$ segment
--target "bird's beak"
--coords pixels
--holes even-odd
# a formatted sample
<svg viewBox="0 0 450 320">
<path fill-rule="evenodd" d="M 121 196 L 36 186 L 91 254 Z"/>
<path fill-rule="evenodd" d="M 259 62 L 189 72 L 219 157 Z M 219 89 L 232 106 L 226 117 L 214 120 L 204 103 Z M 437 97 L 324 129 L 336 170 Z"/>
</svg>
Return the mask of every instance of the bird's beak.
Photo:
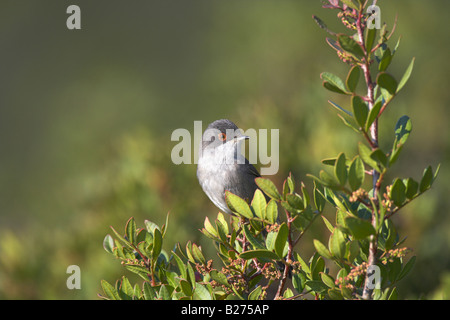
<svg viewBox="0 0 450 320">
<path fill-rule="evenodd" d="M 241 136 L 235 137 L 236 142 L 249 139 L 251 137 L 242 135 Z"/>
</svg>

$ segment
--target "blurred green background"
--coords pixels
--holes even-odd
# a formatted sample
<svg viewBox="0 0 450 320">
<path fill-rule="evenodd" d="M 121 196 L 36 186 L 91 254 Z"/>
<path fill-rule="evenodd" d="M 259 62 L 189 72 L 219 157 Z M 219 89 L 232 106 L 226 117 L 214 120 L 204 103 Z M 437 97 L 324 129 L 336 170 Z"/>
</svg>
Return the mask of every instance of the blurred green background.
<svg viewBox="0 0 450 320">
<path fill-rule="evenodd" d="M 178 241 L 183 247 L 189 239 L 201 244 L 210 259 L 216 257 L 209 242 L 199 232 L 205 216 L 215 219 L 217 210 L 202 192 L 197 182 L 195 165 L 174 165 L 171 161 L 171 132 L 179 127 L 193 131 L 194 120 L 202 120 L 205 126 L 217 118 L 229 118 L 242 128 L 280 129 L 280 171 L 272 178 L 279 188 L 290 170 L 296 179 L 312 185 L 305 173 L 317 174 L 322 167 L 320 160 L 337 155 L 341 151 L 354 156 L 358 137 L 341 122 L 327 103 L 328 99 L 344 103 L 340 97 L 322 88 L 319 73 L 329 71 L 344 77 L 348 69 L 325 42 L 325 32 L 317 27 L 311 16 L 316 13 L 335 31 L 345 31 L 332 10 L 321 9 L 321 1 L 280 0 L 100 1 L 3 1 L 0 8 L 0 299 L 97 299 L 101 278 L 114 282 L 124 270 L 101 246 L 110 225 L 121 231 L 129 217 L 134 216 L 140 228 L 146 218 L 161 225 L 170 210 L 169 228 L 163 249 L 170 250 Z M 416 57 L 415 68 L 410 81 L 384 115 L 380 124 L 381 146 L 389 146 L 393 140 L 393 127 L 400 116 L 408 113 L 413 123 L 413 132 L 393 172 L 398 176 L 419 179 L 426 165 L 442 164 L 440 175 L 433 188 L 394 218 L 401 236 L 407 236 L 406 246 L 413 248 L 418 260 L 413 272 L 399 284 L 399 297 L 441 299 L 450 297 L 450 188 L 447 182 L 450 178 L 449 91 L 449 1 L 379 1 L 383 21 L 391 27 L 398 13 L 398 26 L 392 42 L 402 35 L 401 46 L 389 70 L 399 79 L 412 57 Z M 66 288 L 66 267 L 73 264 L 81 267 L 81 291 Z M 81 7 L 82 30 L 68 30 L 66 9 L 72 3 Z M 312 238 L 321 238 L 326 229 L 319 220 L 297 250 L 309 257 Z"/>
</svg>

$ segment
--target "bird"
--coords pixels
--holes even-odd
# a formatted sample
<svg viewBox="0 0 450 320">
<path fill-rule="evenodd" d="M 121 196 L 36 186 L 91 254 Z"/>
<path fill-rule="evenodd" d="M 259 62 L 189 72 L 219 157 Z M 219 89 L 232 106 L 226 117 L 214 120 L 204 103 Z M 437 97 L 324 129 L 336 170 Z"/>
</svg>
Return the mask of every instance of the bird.
<svg viewBox="0 0 450 320">
<path fill-rule="evenodd" d="M 227 119 L 221 119 L 210 123 L 202 135 L 201 148 L 199 148 L 199 156 L 197 166 L 197 177 L 204 192 L 217 208 L 226 214 L 234 215 L 227 205 L 225 197 L 225 191 L 228 191 L 249 202 L 252 200 L 255 192 L 258 188 L 254 178 L 262 177 L 257 169 L 240 152 L 242 143 L 249 137 L 242 134 L 239 128 L 231 121 Z"/>
</svg>

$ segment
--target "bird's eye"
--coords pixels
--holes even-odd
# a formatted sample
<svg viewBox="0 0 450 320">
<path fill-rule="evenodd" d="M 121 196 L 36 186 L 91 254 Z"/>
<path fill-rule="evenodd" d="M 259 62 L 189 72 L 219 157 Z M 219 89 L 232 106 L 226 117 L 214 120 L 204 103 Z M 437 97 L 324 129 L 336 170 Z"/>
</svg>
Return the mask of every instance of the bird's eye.
<svg viewBox="0 0 450 320">
<path fill-rule="evenodd" d="M 220 141 L 225 141 L 226 139 L 226 134 L 224 133 L 220 133 L 219 132 L 218 137 Z"/>
</svg>

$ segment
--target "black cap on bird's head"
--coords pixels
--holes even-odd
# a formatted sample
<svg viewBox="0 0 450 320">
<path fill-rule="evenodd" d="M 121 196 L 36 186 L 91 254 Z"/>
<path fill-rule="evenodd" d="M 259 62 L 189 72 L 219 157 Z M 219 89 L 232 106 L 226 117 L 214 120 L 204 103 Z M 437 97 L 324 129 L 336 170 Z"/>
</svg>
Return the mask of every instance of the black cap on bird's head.
<svg viewBox="0 0 450 320">
<path fill-rule="evenodd" d="M 227 119 L 221 119 L 210 123 L 204 132 L 202 138 L 202 149 L 210 148 L 214 148 L 219 145 L 227 143 L 231 141 L 235 143 L 242 140 L 250 138 L 242 134 L 241 130 L 231 121 Z"/>
</svg>

